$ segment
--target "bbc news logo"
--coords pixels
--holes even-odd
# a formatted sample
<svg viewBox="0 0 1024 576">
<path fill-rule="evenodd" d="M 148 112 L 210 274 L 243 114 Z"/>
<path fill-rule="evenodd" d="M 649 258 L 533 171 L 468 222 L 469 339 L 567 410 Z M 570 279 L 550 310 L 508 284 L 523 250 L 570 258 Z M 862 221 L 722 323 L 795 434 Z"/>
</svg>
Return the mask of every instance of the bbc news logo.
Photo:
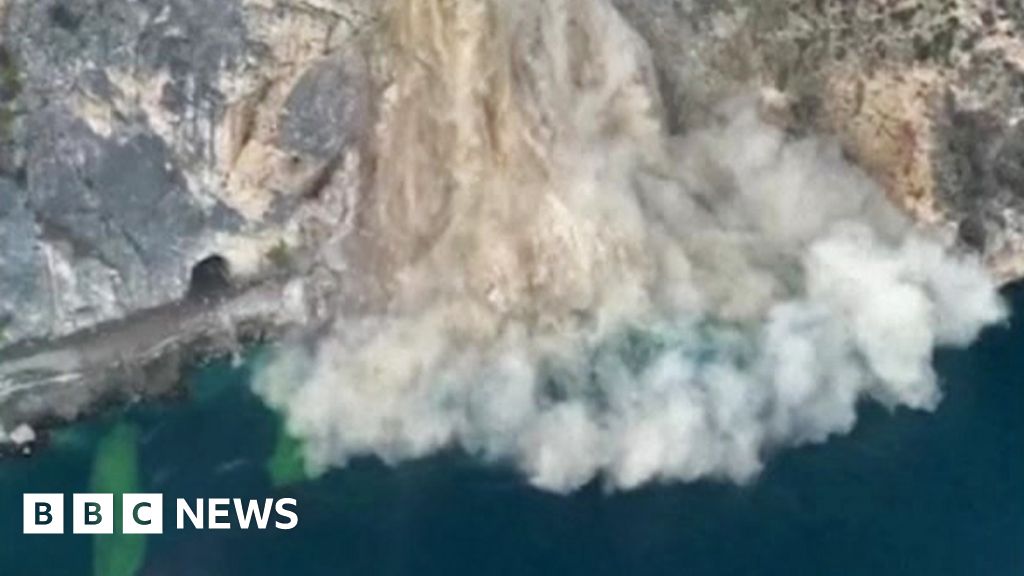
<svg viewBox="0 0 1024 576">
<path fill-rule="evenodd" d="M 175 528 L 182 531 L 188 524 L 194 529 L 224 530 L 233 528 L 265 530 L 271 528 L 290 531 L 298 525 L 297 502 L 293 498 L 253 500 L 218 498 L 190 500 L 178 498 L 175 505 Z M 164 529 L 163 494 L 124 494 L 121 499 L 121 532 L 125 534 L 162 534 Z M 114 494 L 73 494 L 71 514 L 73 534 L 114 534 Z M 65 494 L 25 494 L 23 498 L 23 534 L 63 534 L 65 529 Z"/>
</svg>

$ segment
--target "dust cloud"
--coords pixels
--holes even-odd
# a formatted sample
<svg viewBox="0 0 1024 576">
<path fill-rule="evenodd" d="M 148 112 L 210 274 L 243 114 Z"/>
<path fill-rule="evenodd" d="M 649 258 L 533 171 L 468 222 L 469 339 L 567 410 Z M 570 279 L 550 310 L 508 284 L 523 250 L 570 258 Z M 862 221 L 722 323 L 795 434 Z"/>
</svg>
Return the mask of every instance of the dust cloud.
<svg viewBox="0 0 1024 576">
<path fill-rule="evenodd" d="M 911 226 L 870 179 L 845 161 L 833 143 L 792 138 L 759 119 L 755 100 L 727 102 L 705 128 L 681 136 L 667 133 L 649 49 L 606 0 L 395 0 L 388 9 L 389 75 L 374 143 L 377 170 L 342 253 L 357 294 L 339 307 L 333 329 L 313 344 L 284 346 L 254 380 L 257 393 L 286 416 L 289 431 L 304 441 L 308 465 L 317 471 L 372 454 L 392 464 L 454 447 L 494 463 L 515 466 L 536 487 L 564 493 L 597 479 L 611 489 L 628 489 L 653 481 L 690 481 L 706 477 L 745 483 L 756 477 L 772 449 L 822 441 L 854 427 L 857 403 L 866 397 L 890 407 L 933 410 L 942 396 L 930 361 L 936 346 L 964 346 L 1006 313 L 993 282 L 977 260 L 955 253 Z"/>
</svg>

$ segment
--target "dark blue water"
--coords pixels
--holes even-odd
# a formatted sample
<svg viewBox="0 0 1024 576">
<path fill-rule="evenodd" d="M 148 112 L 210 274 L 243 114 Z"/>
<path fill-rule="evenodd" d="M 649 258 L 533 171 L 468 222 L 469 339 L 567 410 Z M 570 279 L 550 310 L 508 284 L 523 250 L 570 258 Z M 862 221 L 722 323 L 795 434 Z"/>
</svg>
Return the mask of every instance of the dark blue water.
<svg viewBox="0 0 1024 576">
<path fill-rule="evenodd" d="M 1016 320 L 1009 326 L 989 331 L 971 351 L 941 352 L 936 360 L 947 396 L 937 414 L 891 413 L 866 405 L 855 433 L 824 445 L 777 454 L 758 482 L 746 488 L 708 483 L 651 487 L 633 493 L 607 495 L 596 485 L 568 498 L 532 491 L 511 471 L 482 466 L 455 453 L 391 470 L 369 460 L 315 479 L 274 489 L 267 464 L 279 441 L 280 423 L 247 390 L 248 368 L 217 363 L 199 370 L 190 378 L 193 401 L 170 406 L 136 408 L 58 435 L 51 449 L 33 459 L 0 461 L 0 576 L 47 576 L 93 574 L 97 543 L 89 536 L 21 536 L 21 493 L 88 490 L 99 445 L 117 426 L 135 431 L 139 490 L 161 492 L 171 497 L 296 497 L 301 522 L 295 531 L 170 531 L 148 538 L 138 574 L 204 576 L 399 574 L 417 575 L 558 574 L 810 575 L 989 576 L 1024 574 L 1024 322 Z M 1008 292 L 1016 311 L 1024 311 L 1024 287 Z"/>
</svg>

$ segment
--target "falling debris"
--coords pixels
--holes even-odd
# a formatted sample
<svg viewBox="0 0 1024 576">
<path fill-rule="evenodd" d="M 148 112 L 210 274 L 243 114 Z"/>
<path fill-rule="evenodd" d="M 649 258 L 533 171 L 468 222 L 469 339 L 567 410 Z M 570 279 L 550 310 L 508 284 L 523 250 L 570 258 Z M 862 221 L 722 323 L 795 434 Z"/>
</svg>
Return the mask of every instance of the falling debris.
<svg viewBox="0 0 1024 576">
<path fill-rule="evenodd" d="M 756 98 L 725 103 L 703 129 L 669 134 L 646 44 L 606 0 L 397 0 L 390 9 L 389 65 L 378 127 L 375 186 L 361 199 L 355 230 L 342 245 L 351 287 L 339 302 L 334 329 L 316 342 L 287 347 L 256 377 L 255 389 L 287 418 L 287 428 L 302 440 L 311 470 L 345 465 L 353 456 L 374 455 L 392 463 L 457 446 L 486 460 L 513 463 L 538 487 L 565 493 L 600 477 L 610 488 L 627 489 L 649 482 L 720 478 L 743 483 L 756 477 L 771 449 L 825 440 L 853 428 L 861 399 L 920 410 L 933 410 L 942 396 L 930 361 L 937 346 L 963 346 L 1006 314 L 995 285 L 980 264 L 917 230 L 891 205 L 876 184 L 845 160 L 834 143 L 794 138 L 760 120 Z"/>
</svg>

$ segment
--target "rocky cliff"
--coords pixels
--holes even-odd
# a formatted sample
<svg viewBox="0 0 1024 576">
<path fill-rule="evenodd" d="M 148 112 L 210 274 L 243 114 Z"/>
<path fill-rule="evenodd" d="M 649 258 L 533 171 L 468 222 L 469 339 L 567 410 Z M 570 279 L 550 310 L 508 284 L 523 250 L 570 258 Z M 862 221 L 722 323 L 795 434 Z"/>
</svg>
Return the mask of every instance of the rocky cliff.
<svg viewBox="0 0 1024 576">
<path fill-rule="evenodd" d="M 352 0 L 169 0 L 161 3 L 120 0 L 6 0 L 0 4 L 0 321 L 4 341 L 63 335 L 185 296 L 192 266 L 213 255 L 225 255 L 236 275 L 257 275 L 344 222 L 360 173 L 348 153 L 364 142 L 375 96 L 368 55 L 358 35 L 378 24 L 377 3 Z M 1024 12 L 1011 3 L 964 0 L 891 2 L 822 0 L 617 0 L 617 5 L 651 44 L 674 130 L 696 126 L 716 104 L 731 95 L 756 91 L 763 96 L 766 114 L 793 131 L 835 134 L 849 155 L 876 177 L 896 200 L 922 222 L 954 231 L 965 246 L 984 252 L 994 270 L 1008 280 L 1023 273 L 1024 131 L 1017 122 L 1024 110 Z"/>
<path fill-rule="evenodd" d="M 17 0 L 0 3 L 0 326 L 5 341 L 60 336 L 185 297 L 193 267 L 216 254 L 225 258 L 235 276 L 254 276 L 284 262 L 304 240 L 302 224 L 313 209 L 333 226 L 344 219 L 344 206 L 323 206 L 344 201 L 345 150 L 358 143 L 368 117 L 368 84 L 363 57 L 352 50 L 350 39 L 371 20 L 370 12 L 356 2 L 198 0 L 154 2 L 94 0 L 43 2 Z"/>
<path fill-rule="evenodd" d="M 328 270 L 342 265 L 306 257 L 350 226 L 355 199 L 374 160 L 368 151 L 379 101 L 389 95 L 378 47 L 381 1 L 351 0 L 0 0 L 0 346 L 74 335 L 203 293 L 203 278 L 226 276 L 239 284 L 290 274 L 332 282 Z M 935 228 L 965 249 L 979 252 L 1005 281 L 1024 275 L 1024 128 L 1018 122 L 1024 109 L 1024 11 L 1015 3 L 978 0 L 859 0 L 614 0 L 618 8 L 650 45 L 671 130 L 698 128 L 722 101 L 739 94 L 759 94 L 763 116 L 793 133 L 830 135 L 922 225 Z"/>
<path fill-rule="evenodd" d="M 970 249 L 982 252 L 993 270 L 1006 281 L 1024 274 L 1022 214 L 1024 207 L 1024 130 L 1019 123 L 1024 111 L 1024 12 L 1019 3 L 983 0 L 905 0 L 901 1 L 789 0 L 752 1 L 742 0 L 615 0 L 654 48 L 663 87 L 678 129 L 697 125 L 715 103 L 737 91 L 756 89 L 762 93 L 767 113 L 791 130 L 835 135 L 846 152 L 884 186 L 894 200 L 924 224 L 944 228 Z"/>
</svg>

